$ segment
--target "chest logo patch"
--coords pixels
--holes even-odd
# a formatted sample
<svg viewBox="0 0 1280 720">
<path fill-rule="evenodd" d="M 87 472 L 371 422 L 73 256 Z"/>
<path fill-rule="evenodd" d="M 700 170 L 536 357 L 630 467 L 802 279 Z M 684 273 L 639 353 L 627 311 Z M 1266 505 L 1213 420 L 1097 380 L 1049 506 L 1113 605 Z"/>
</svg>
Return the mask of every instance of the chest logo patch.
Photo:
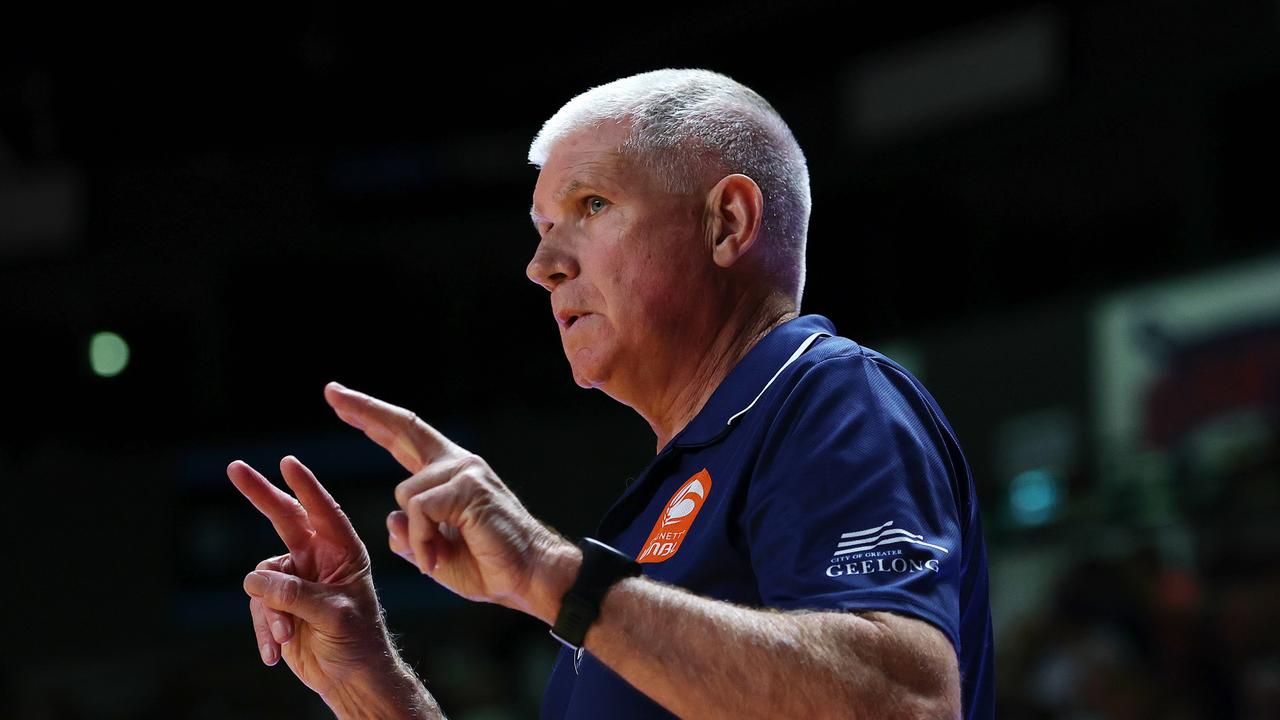
<svg viewBox="0 0 1280 720">
<path fill-rule="evenodd" d="M 637 559 L 638 563 L 658 563 L 666 561 L 677 552 L 694 520 L 708 497 L 712 482 L 708 472 L 705 468 L 684 483 L 673 495 L 665 506 L 657 520 Z"/>
</svg>

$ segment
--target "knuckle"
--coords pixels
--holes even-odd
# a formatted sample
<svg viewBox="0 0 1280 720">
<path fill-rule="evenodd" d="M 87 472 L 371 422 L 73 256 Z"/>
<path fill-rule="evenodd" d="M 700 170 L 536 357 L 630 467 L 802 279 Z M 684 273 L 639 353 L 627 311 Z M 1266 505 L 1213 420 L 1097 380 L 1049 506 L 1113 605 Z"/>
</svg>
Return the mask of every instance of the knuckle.
<svg viewBox="0 0 1280 720">
<path fill-rule="evenodd" d="M 409 510 L 415 514 L 426 515 L 427 511 L 427 504 L 428 500 L 426 491 L 412 496 L 409 500 Z"/>
<path fill-rule="evenodd" d="M 402 413 L 403 424 L 402 430 L 407 432 L 417 430 L 423 423 L 415 412 L 406 408 Z"/>
<path fill-rule="evenodd" d="M 394 492 L 394 496 L 398 504 L 402 507 L 407 507 L 412 497 L 412 484 L 415 478 L 409 478 L 397 484 Z"/>
<path fill-rule="evenodd" d="M 278 601 L 285 606 L 292 606 L 298 599 L 301 593 L 301 582 L 299 578 L 287 576 L 274 584 L 273 590 Z"/>
<path fill-rule="evenodd" d="M 364 623 L 364 617 L 358 605 L 352 599 L 343 597 L 335 600 L 333 608 L 333 620 L 335 627 L 340 634 L 347 635 L 355 634 L 360 631 Z"/>
<path fill-rule="evenodd" d="M 475 473 L 471 472 L 463 472 L 454 475 L 451 479 L 449 490 L 452 493 L 459 494 L 464 497 L 472 495 L 474 490 L 479 487 L 479 482 Z"/>
<path fill-rule="evenodd" d="M 478 455 L 469 451 L 463 450 L 457 464 L 457 468 L 455 474 L 459 475 L 466 474 L 477 474 L 482 475 L 487 469 L 487 463 Z"/>
</svg>

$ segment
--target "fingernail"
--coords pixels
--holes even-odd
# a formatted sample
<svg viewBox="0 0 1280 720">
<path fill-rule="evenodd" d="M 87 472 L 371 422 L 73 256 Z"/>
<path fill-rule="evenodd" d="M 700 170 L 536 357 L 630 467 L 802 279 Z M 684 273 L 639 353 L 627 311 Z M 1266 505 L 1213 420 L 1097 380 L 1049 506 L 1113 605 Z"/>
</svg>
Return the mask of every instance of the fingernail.
<svg viewBox="0 0 1280 720">
<path fill-rule="evenodd" d="M 273 665 L 275 661 L 274 652 L 271 647 L 270 643 L 263 643 L 261 647 L 261 653 L 264 664 Z"/>
<path fill-rule="evenodd" d="M 248 574 L 244 581 L 244 587 L 247 593 L 256 596 L 263 596 L 268 586 L 268 578 L 263 574 L 255 571 Z"/>
<path fill-rule="evenodd" d="M 278 643 L 284 644 L 288 638 L 287 631 L 282 621 L 276 620 L 271 623 L 272 635 Z"/>
<path fill-rule="evenodd" d="M 330 384 L 340 390 L 346 390 L 347 388 L 343 385 L 340 383 L 336 381 L 331 381 L 331 383 Z"/>
</svg>

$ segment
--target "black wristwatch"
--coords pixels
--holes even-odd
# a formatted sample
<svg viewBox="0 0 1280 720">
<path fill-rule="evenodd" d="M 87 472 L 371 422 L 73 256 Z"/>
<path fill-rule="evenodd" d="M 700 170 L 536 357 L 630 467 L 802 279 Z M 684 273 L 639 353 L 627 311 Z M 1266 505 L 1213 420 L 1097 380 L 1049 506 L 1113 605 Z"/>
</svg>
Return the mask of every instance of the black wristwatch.
<svg viewBox="0 0 1280 720">
<path fill-rule="evenodd" d="M 599 615 L 601 602 L 611 586 L 623 578 L 641 575 L 642 571 L 641 565 L 629 556 L 593 538 L 585 537 L 577 544 L 583 554 L 582 563 L 574 584 L 564 596 L 555 624 L 549 632 L 552 636 L 575 651 L 581 650 L 587 630 Z"/>
</svg>

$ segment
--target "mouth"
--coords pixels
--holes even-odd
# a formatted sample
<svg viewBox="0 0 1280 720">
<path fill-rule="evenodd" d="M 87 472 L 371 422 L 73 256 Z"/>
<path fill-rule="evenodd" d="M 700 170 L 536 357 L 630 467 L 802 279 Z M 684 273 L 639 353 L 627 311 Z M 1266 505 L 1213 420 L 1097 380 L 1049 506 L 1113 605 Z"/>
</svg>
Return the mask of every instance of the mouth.
<svg viewBox="0 0 1280 720">
<path fill-rule="evenodd" d="M 593 313 L 586 311 L 569 311 L 556 314 L 556 318 L 562 330 L 567 330 L 573 326 L 582 319 Z"/>
</svg>

